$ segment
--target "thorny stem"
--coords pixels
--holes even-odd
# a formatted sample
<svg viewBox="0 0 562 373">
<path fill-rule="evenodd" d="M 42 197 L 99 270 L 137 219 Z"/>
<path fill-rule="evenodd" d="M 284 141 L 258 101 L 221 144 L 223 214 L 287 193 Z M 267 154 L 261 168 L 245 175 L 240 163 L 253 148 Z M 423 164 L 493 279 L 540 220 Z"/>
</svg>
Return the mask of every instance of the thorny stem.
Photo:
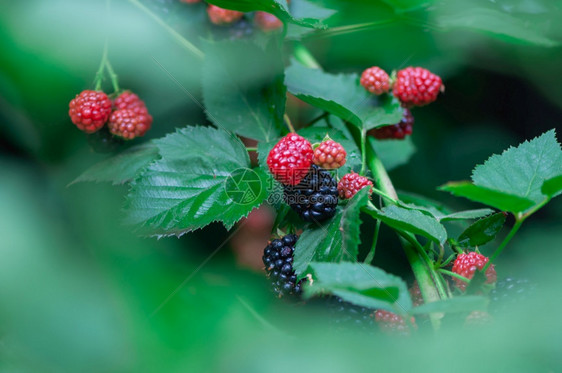
<svg viewBox="0 0 562 373">
<path fill-rule="evenodd" d="M 204 57 L 204 53 L 189 41 L 182 36 L 159 17 L 155 14 L 149 9 L 137 0 L 128 0 L 130 2 L 141 10 L 155 21 L 169 33 L 173 36 L 176 41 L 190 52 L 197 57 L 202 60 Z"/>
</svg>

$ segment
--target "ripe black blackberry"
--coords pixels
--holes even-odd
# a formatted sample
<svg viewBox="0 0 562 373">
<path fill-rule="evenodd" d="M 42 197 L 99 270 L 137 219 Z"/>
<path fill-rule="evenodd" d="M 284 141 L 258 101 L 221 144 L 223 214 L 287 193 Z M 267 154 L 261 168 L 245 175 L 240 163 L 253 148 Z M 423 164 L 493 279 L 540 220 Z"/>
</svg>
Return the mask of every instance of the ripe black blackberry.
<svg viewBox="0 0 562 373">
<path fill-rule="evenodd" d="M 523 302 L 529 299 L 532 293 L 537 287 L 527 279 L 506 278 L 506 279 L 497 282 L 494 289 L 490 293 L 490 312 L 497 315 L 501 313 L 508 312 L 510 308 L 514 307 Z"/>
<path fill-rule="evenodd" d="M 319 222 L 329 219 L 335 215 L 338 202 L 338 192 L 336 180 L 325 170 L 315 165 L 312 165 L 310 171 L 300 183 L 294 186 L 288 185 L 284 185 L 284 200 L 303 220 Z"/>
<path fill-rule="evenodd" d="M 292 295 L 299 296 L 302 292 L 302 285 L 304 280 L 297 281 L 297 277 L 293 268 L 293 259 L 294 247 L 298 238 L 295 234 L 290 234 L 278 239 L 273 240 L 264 250 L 263 260 L 268 277 L 271 281 L 274 292 L 280 297 L 288 295 Z"/>
<path fill-rule="evenodd" d="M 342 298 L 335 296 L 328 298 L 328 307 L 331 325 L 337 329 L 345 329 L 351 327 L 357 327 L 363 329 L 370 330 L 374 330 L 375 321 L 373 315 L 376 310 L 356 305 L 345 301 Z"/>
<path fill-rule="evenodd" d="M 93 151 L 97 153 L 112 153 L 120 149 L 123 145 L 125 141 L 121 138 L 115 136 L 110 133 L 108 127 L 104 126 L 98 131 L 92 134 L 89 134 L 87 137 L 88 142 Z"/>
</svg>

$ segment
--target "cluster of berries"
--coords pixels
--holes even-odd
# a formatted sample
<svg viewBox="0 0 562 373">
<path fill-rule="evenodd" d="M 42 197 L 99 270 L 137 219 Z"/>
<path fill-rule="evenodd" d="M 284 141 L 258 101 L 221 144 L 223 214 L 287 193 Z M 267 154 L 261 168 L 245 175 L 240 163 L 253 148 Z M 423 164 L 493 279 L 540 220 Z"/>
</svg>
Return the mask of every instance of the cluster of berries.
<svg viewBox="0 0 562 373">
<path fill-rule="evenodd" d="M 283 27 L 282 21 L 272 14 L 261 11 L 257 11 L 253 14 L 245 13 L 233 10 L 224 9 L 214 5 L 208 5 L 207 10 L 208 18 L 211 23 L 218 26 L 228 26 L 232 29 L 231 36 L 234 38 L 238 37 L 239 38 L 252 34 L 254 25 L 264 32 L 268 32 L 278 30 Z M 253 23 L 249 20 L 253 17 Z M 184 2 L 194 2 L 193 0 Z"/>
<path fill-rule="evenodd" d="M 110 133 L 121 138 L 128 140 L 142 136 L 150 129 L 153 119 L 149 113 L 144 102 L 135 94 L 129 91 L 126 91 L 120 94 L 112 101 L 103 91 L 84 90 L 69 102 L 69 115 L 72 121 L 79 129 L 88 134 L 96 132 L 103 128 L 106 123 Z"/>
<path fill-rule="evenodd" d="M 366 90 L 375 95 L 380 95 L 391 92 L 399 100 L 403 108 L 403 117 L 399 123 L 370 130 L 368 134 L 378 139 L 403 139 L 413 131 L 414 118 L 410 110 L 414 106 L 423 106 L 434 102 L 437 98 L 438 94 L 444 90 L 444 86 L 440 77 L 421 67 L 410 67 L 400 70 L 391 77 L 381 68 L 374 66 L 363 71 L 361 76 L 360 83 Z"/>
<path fill-rule="evenodd" d="M 328 170 L 333 170 L 345 165 L 347 153 L 341 144 L 327 138 L 315 147 L 307 140 L 299 135 L 291 133 L 280 140 L 272 149 L 267 158 L 267 163 L 270 171 L 276 180 L 284 185 L 284 201 L 306 221 L 320 222 L 335 216 L 338 198 L 347 199 L 351 198 L 361 189 L 366 186 L 372 186 L 372 182 L 366 178 L 355 173 L 345 174 L 338 184 Z"/>
<path fill-rule="evenodd" d="M 298 236 L 294 234 L 290 234 L 281 238 L 271 241 L 264 250 L 262 258 L 267 275 L 271 282 L 274 293 L 279 297 L 288 296 L 300 298 L 305 280 L 298 280 L 293 267 L 294 252 Z M 400 315 L 384 310 L 376 310 L 351 304 L 338 297 L 328 297 L 327 302 L 328 309 L 336 326 L 358 326 L 367 329 L 372 328 L 375 322 L 383 332 L 392 334 L 409 335 L 412 327 L 417 328 L 413 316 L 409 324 Z M 415 306 L 423 303 L 418 286 L 415 282 L 410 290 Z"/>
</svg>

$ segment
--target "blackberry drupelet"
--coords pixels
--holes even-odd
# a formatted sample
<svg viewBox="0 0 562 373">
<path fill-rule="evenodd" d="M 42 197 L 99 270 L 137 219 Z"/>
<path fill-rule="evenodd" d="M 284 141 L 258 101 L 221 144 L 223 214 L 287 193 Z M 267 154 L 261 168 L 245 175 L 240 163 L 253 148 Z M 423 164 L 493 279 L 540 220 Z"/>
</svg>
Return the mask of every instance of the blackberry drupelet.
<svg viewBox="0 0 562 373">
<path fill-rule="evenodd" d="M 509 312 L 509 309 L 515 307 L 522 302 L 528 301 L 532 294 L 536 289 L 536 285 L 526 279 L 507 278 L 497 282 L 495 288 L 490 293 L 490 304 L 489 309 L 491 313 L 497 315 L 505 312 Z"/>
<path fill-rule="evenodd" d="M 373 330 L 375 323 L 373 315 L 376 310 L 356 305 L 345 301 L 342 298 L 335 296 L 328 298 L 328 308 L 330 316 L 330 321 L 331 325 L 338 329 L 345 329 L 351 327 L 358 327 L 364 329 Z"/>
<path fill-rule="evenodd" d="M 325 170 L 313 164 L 309 172 L 300 183 L 294 186 L 288 185 L 284 185 L 284 200 L 303 220 L 319 222 L 329 219 L 335 215 L 338 202 L 338 192 L 336 180 Z"/>
<path fill-rule="evenodd" d="M 255 27 L 253 23 L 244 16 L 244 17 L 237 21 L 227 27 L 219 25 L 216 25 L 211 23 L 214 36 L 220 40 L 245 40 L 251 38 L 255 31 Z"/>
<path fill-rule="evenodd" d="M 290 234 L 278 239 L 273 240 L 264 250 L 263 260 L 268 277 L 271 281 L 274 292 L 280 297 L 290 295 L 300 296 L 302 292 L 302 285 L 304 280 L 297 281 L 297 277 L 293 268 L 293 258 L 294 248 L 298 238 L 295 234 Z"/>
</svg>

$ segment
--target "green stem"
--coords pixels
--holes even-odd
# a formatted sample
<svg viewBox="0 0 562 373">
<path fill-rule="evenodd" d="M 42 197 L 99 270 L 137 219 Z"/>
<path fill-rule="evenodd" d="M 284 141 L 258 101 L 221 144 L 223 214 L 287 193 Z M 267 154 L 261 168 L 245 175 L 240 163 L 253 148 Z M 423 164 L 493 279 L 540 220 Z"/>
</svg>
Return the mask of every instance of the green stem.
<svg viewBox="0 0 562 373">
<path fill-rule="evenodd" d="M 423 247 L 416 239 L 414 235 L 410 233 L 399 233 L 403 239 L 404 239 L 417 249 L 419 255 L 425 263 L 436 288 L 440 298 L 445 299 L 447 298 L 447 294 L 443 279 L 435 269 L 434 265 L 432 261 Z M 438 300 L 439 298 L 435 299 Z"/>
<path fill-rule="evenodd" d="M 448 270 L 442 269 L 437 270 L 441 273 L 454 277 L 458 279 L 467 283 L 471 281 L 470 280 L 463 276 Z"/>
<path fill-rule="evenodd" d="M 118 93 L 120 90 L 118 82 L 118 77 L 108 59 L 106 59 L 106 67 L 108 71 L 113 88 L 115 93 Z"/>
<path fill-rule="evenodd" d="M 398 196 L 384 166 L 370 145 L 366 148 L 367 152 L 367 162 L 373 174 L 373 178 L 378 188 L 386 193 L 393 200 L 399 200 Z"/>
<path fill-rule="evenodd" d="M 423 262 L 410 243 L 403 239 L 400 240 L 415 277 L 417 281 L 424 300 L 427 303 L 439 300 L 440 298 L 436 290 L 431 277 L 427 270 L 426 266 Z M 429 314 L 433 329 L 439 329 L 440 320 L 440 315 L 433 313 Z"/>
<path fill-rule="evenodd" d="M 197 57 L 202 60 L 204 57 L 204 53 L 194 45 L 182 36 L 165 22 L 155 14 L 149 9 L 137 0 L 128 0 L 130 2 L 141 10 L 155 21 L 162 27 L 181 45 Z"/>
<path fill-rule="evenodd" d="M 378 189 L 373 187 L 372 190 L 372 192 L 386 199 L 387 201 L 387 203 L 392 203 L 390 204 L 396 205 L 397 203 L 397 201 L 391 197 L 391 196 L 384 192 Z"/>
<path fill-rule="evenodd" d="M 305 66 L 312 68 L 321 69 L 320 65 L 310 52 L 303 44 L 299 42 L 295 42 L 294 46 L 293 55 L 297 61 L 301 63 Z"/>
<path fill-rule="evenodd" d="M 335 36 L 350 33 L 369 30 L 378 28 L 382 26 L 385 26 L 395 21 L 397 19 L 393 18 L 390 19 L 372 22 L 366 23 L 335 27 L 309 34 L 304 36 L 305 39 L 312 38 L 332 37 Z"/>
<path fill-rule="evenodd" d="M 249 152 L 253 151 L 253 152 L 257 151 L 257 147 L 246 147 L 246 150 Z"/>
<path fill-rule="evenodd" d="M 366 130 L 363 128 L 361 131 L 361 146 L 362 160 L 362 164 L 360 172 L 360 175 L 364 176 L 365 175 L 366 165 L 366 156 L 367 158 L 366 149 Z"/>
<path fill-rule="evenodd" d="M 95 77 L 94 84 L 95 85 L 94 90 L 97 91 L 101 90 L 103 80 L 104 76 L 104 70 L 106 65 L 108 52 L 108 40 L 106 37 L 106 39 L 103 52 L 101 61 Z"/>
<path fill-rule="evenodd" d="M 402 237 L 401 242 L 415 277 L 418 282 L 424 301 L 428 303 L 447 298 L 448 296 L 444 286 L 442 277 L 436 272 L 432 262 L 423 248 L 416 239 L 413 234 L 405 233 L 400 234 Z M 384 166 L 370 145 L 367 147 L 368 153 L 368 162 L 374 178 L 377 187 L 389 196 L 385 199 L 385 203 L 391 203 L 390 198 L 398 201 L 398 196 Z M 440 315 L 436 314 L 430 314 L 430 318 L 434 329 L 438 329 Z"/>
<path fill-rule="evenodd" d="M 284 121 L 286 124 L 291 133 L 296 133 L 295 128 L 294 128 L 290 119 L 288 115 L 286 114 L 284 114 Z"/>
<path fill-rule="evenodd" d="M 324 112 L 324 113 L 320 115 L 308 122 L 305 126 L 306 127 L 312 126 L 314 124 L 323 119 L 328 117 L 331 114 L 328 112 Z"/>
<path fill-rule="evenodd" d="M 375 228 L 375 230 L 372 243 L 371 248 L 369 252 L 364 261 L 364 263 L 369 264 L 373 261 L 375 254 L 378 238 L 381 222 L 380 220 L 377 220 Z"/>
<path fill-rule="evenodd" d="M 515 223 L 508 234 L 504 239 L 502 242 L 494 252 L 487 263 L 482 270 L 484 273 L 492 263 L 501 253 L 513 237 L 517 232 L 523 223 L 526 217 L 524 217 L 515 221 Z"/>
</svg>

